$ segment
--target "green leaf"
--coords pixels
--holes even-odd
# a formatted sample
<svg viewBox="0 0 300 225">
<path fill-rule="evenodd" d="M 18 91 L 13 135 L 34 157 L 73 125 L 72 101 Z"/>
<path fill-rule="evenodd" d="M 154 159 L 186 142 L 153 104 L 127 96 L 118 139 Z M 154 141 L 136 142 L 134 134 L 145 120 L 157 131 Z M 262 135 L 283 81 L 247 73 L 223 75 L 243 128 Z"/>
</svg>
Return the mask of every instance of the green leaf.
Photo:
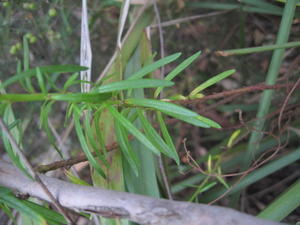
<svg viewBox="0 0 300 225">
<path fill-rule="evenodd" d="M 217 123 L 194 112 L 190 110 L 172 103 L 162 101 L 158 100 L 148 99 L 127 99 L 123 101 L 127 104 L 131 106 L 138 106 L 148 108 L 152 108 L 162 112 L 166 114 L 192 124 L 198 126 L 206 128 L 210 127 L 221 128 L 221 126 Z"/>
<path fill-rule="evenodd" d="M 24 71 L 30 70 L 29 69 L 29 50 L 28 41 L 26 37 L 27 36 L 23 36 L 23 55 L 24 67 Z M 25 81 L 25 85 L 26 89 L 30 92 L 35 92 L 30 80 L 31 79 L 26 78 Z"/>
<path fill-rule="evenodd" d="M 103 85 L 94 89 L 93 92 L 101 93 L 105 93 L 115 91 L 125 90 L 129 89 L 144 88 L 149 88 L 158 87 L 165 86 L 163 87 L 171 86 L 175 83 L 172 82 L 163 80 L 153 79 L 139 79 L 137 80 L 123 80 L 118 82 L 114 82 L 106 85 Z"/>
<path fill-rule="evenodd" d="M 124 155 L 130 166 L 134 172 L 137 177 L 139 174 L 138 170 L 139 172 L 140 163 L 137 156 L 133 150 L 128 138 L 128 134 L 124 127 L 116 120 L 115 119 L 116 136 L 122 152 Z"/>
<path fill-rule="evenodd" d="M 67 222 L 63 216 L 57 212 L 40 205 L 30 201 L 25 200 L 21 200 L 25 205 L 40 215 L 49 222 L 53 222 L 61 224 L 67 224 Z"/>
<path fill-rule="evenodd" d="M 235 130 L 231 135 L 229 138 L 228 142 L 227 143 L 227 148 L 231 148 L 234 143 L 234 142 L 239 136 L 241 132 L 241 129 L 237 129 L 239 130 Z"/>
<path fill-rule="evenodd" d="M 69 93 L 67 94 L 54 94 L 50 95 L 51 99 L 56 100 L 62 101 L 79 102 L 99 103 L 101 103 L 110 98 L 111 98 L 112 94 L 110 93 Z"/>
<path fill-rule="evenodd" d="M 127 130 L 134 136 L 145 146 L 158 155 L 160 154 L 158 150 L 156 148 L 145 136 L 145 135 L 140 132 L 132 123 L 116 110 L 113 106 L 107 105 L 106 106 L 107 108 L 114 118 Z"/>
<path fill-rule="evenodd" d="M 36 71 L 36 75 L 38 82 L 40 88 L 42 93 L 47 93 L 47 89 L 45 83 L 41 72 L 39 68 L 37 68 Z"/>
<path fill-rule="evenodd" d="M 0 197 L 4 196 L 12 192 L 9 188 L 4 187 L 0 186 Z"/>
<path fill-rule="evenodd" d="M 230 70 L 226 71 L 219 74 L 209 79 L 200 85 L 192 91 L 189 95 L 190 96 L 194 96 L 200 92 L 208 87 L 213 85 L 218 82 L 235 73 L 237 71 L 233 69 Z"/>
<path fill-rule="evenodd" d="M 170 112 L 164 112 L 164 113 L 169 115 L 173 117 L 183 121 L 199 127 L 207 128 L 212 127 L 217 128 L 221 128 L 221 126 L 217 123 L 209 119 L 199 115 L 191 117 L 186 116 L 182 116 L 182 115 Z"/>
<path fill-rule="evenodd" d="M 78 177 L 77 177 L 72 174 L 73 173 L 67 170 L 64 171 L 64 172 L 66 176 L 70 181 L 71 182 L 75 184 L 86 186 L 91 186 L 90 184 L 83 180 Z"/>
<path fill-rule="evenodd" d="M 167 127 L 164 121 L 163 116 L 161 113 L 162 112 L 157 111 L 156 116 L 157 114 L 157 119 L 160 126 L 160 129 L 164 138 L 165 141 L 175 156 L 176 154 L 177 156 L 177 152 L 175 147 L 171 136 L 168 131 Z M 176 158 L 175 160 L 178 165 L 180 164 L 180 161 L 178 157 L 178 161 Z"/>
<path fill-rule="evenodd" d="M 75 73 L 71 75 L 64 84 L 63 89 L 65 91 L 71 86 L 74 84 L 80 83 L 81 82 L 77 80 L 79 79 L 77 79 L 79 75 L 79 73 Z"/>
<path fill-rule="evenodd" d="M 24 202 L 15 197 L 11 194 L 6 194 L 8 195 L 2 196 L 0 198 L 0 202 L 5 204 L 12 208 L 13 208 L 29 216 L 33 219 L 38 223 L 42 225 L 46 225 L 47 224 L 44 218 L 43 218 L 36 212 L 25 204 L 24 203 Z"/>
<path fill-rule="evenodd" d="M 151 64 L 144 67 L 138 71 L 136 72 L 128 78 L 128 80 L 139 79 L 140 79 L 146 75 L 165 65 L 171 62 L 176 60 L 179 56 L 180 58 L 181 53 L 176 53 L 169 56 L 163 58 Z"/>
<path fill-rule="evenodd" d="M 1 205 L 0 203 L 0 209 L 11 219 L 14 224 L 18 224 L 17 223 L 15 219 L 15 216 L 12 212 L 12 211 L 7 205 L 2 203 Z"/>
<path fill-rule="evenodd" d="M 51 65 L 49 66 L 41 66 L 39 67 L 40 71 L 42 74 L 49 73 L 58 73 L 58 74 L 62 73 L 73 72 L 71 73 L 83 71 L 89 69 L 86 67 L 75 65 Z M 5 88 L 5 87 L 23 79 L 32 77 L 33 76 L 36 74 L 36 69 L 31 69 L 24 72 L 21 72 L 4 81 L 0 87 L 0 89 Z"/>
<path fill-rule="evenodd" d="M 75 102 L 80 102 L 97 103 L 101 103 L 111 97 L 111 93 L 65 93 L 67 94 L 53 93 L 46 94 L 42 93 L 38 93 L 34 94 L 0 94 L 0 101 L 19 102 L 41 101 L 52 100 L 60 101 Z"/>
<path fill-rule="evenodd" d="M 286 190 L 279 196 L 260 213 L 257 217 L 264 219 L 267 219 L 275 221 L 280 221 L 282 220 L 289 215 L 289 214 L 300 206 L 300 181 L 299 179 L 294 183 Z"/>
<path fill-rule="evenodd" d="M 138 115 L 139 118 L 141 122 L 145 133 L 148 138 L 153 144 L 156 148 L 164 154 L 171 158 L 172 158 L 177 162 L 175 163 L 179 163 L 179 158 L 176 151 L 175 152 L 170 149 L 169 147 L 160 136 L 147 119 L 144 115 L 144 111 L 140 109 L 137 109 Z"/>
<path fill-rule="evenodd" d="M 48 139 L 61 158 L 63 158 L 62 152 L 59 149 L 56 144 L 56 140 L 49 126 L 49 115 L 51 111 L 52 107 L 52 106 L 54 102 L 53 101 L 51 102 L 46 102 L 42 105 L 41 109 L 40 118 L 40 127 L 43 128 L 47 135 Z"/>
<path fill-rule="evenodd" d="M 148 99 L 138 99 L 130 98 L 132 99 L 127 99 L 124 101 L 126 105 L 127 104 L 133 106 L 139 106 L 147 108 L 152 108 L 163 112 L 167 114 L 170 113 L 175 113 L 179 115 L 193 117 L 198 116 L 198 114 L 192 111 L 185 108 L 172 103 L 162 101 L 158 100 Z"/>
<path fill-rule="evenodd" d="M 94 131 L 91 126 L 90 123 L 92 119 L 91 118 L 91 114 L 89 110 L 86 110 L 84 116 L 84 128 L 87 140 L 90 145 L 94 150 L 95 151 L 97 156 L 102 162 L 106 167 L 109 167 L 109 165 L 104 155 L 100 153 L 99 148 L 99 147 L 96 142 L 94 135 Z"/>
<path fill-rule="evenodd" d="M 199 51 L 185 60 L 169 73 L 165 78 L 165 80 L 171 80 L 184 70 L 187 67 L 196 59 L 198 58 L 201 53 L 201 51 Z M 159 94 L 163 88 L 162 87 L 158 87 L 154 94 L 154 98 L 157 98 Z"/>
<path fill-rule="evenodd" d="M 85 138 L 85 136 L 81 126 L 80 119 L 80 109 L 74 105 L 73 107 L 74 109 L 73 114 L 75 129 L 79 140 L 81 145 L 82 149 L 87 157 L 92 166 L 93 167 L 94 167 L 97 172 L 104 178 L 106 178 L 105 174 L 97 161 L 94 157 L 90 150 Z"/>
<path fill-rule="evenodd" d="M 9 157 L 13 163 L 15 165 L 27 176 L 32 179 L 32 178 L 29 173 L 28 173 L 26 168 L 23 163 L 19 158 L 19 157 L 16 152 L 18 150 L 16 150 L 12 147 L 11 143 L 7 137 L 5 136 L 7 135 L 2 135 L 3 144 L 6 151 Z M 3 120 L 5 124 L 10 124 L 14 122 L 15 121 L 15 117 L 11 106 L 9 103 L 4 110 Z M 10 130 L 11 133 L 16 140 L 17 144 L 21 145 L 21 131 L 18 127 L 14 127 L 14 128 Z"/>
</svg>

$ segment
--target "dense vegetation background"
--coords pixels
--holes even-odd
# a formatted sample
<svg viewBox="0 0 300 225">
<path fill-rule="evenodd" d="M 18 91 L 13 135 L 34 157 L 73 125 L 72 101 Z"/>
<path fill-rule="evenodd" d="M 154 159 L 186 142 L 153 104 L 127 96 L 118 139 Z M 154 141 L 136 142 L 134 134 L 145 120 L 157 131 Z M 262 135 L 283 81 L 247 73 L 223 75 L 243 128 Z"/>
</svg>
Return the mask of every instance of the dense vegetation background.
<svg viewBox="0 0 300 225">
<path fill-rule="evenodd" d="M 294 0 L 288 2 L 259 0 L 251 1 L 200 1 L 170 0 L 158 2 L 139 14 L 146 1 L 138 1 L 130 6 L 126 20 L 123 45 L 115 48 L 125 3 L 117 0 L 91 0 L 87 2 L 89 17 L 88 22 L 92 53 L 92 84 L 96 87 L 129 78 L 135 72 L 167 56 L 180 52 L 182 58 L 171 60 L 147 73 L 148 78 L 163 79 L 176 70 L 181 70 L 174 77 L 174 86 L 165 89 L 160 97 L 197 113 L 219 124 L 221 128 L 210 122 L 198 126 L 177 114 L 168 113 L 162 108 L 151 108 L 148 103 L 126 102 L 126 97 L 152 99 L 156 86 L 152 83 L 144 92 L 132 91 L 130 86 L 125 90 L 114 89 L 112 101 L 120 101 L 108 109 L 112 116 L 87 103 L 71 106 L 74 100 L 41 99 L 46 101 L 29 101 L 4 98 L 4 93 L 80 93 L 79 76 L 75 75 L 81 69 L 75 68 L 66 69 L 63 77 L 55 67 L 51 72 L 35 71 L 31 78 L 17 76 L 31 69 L 48 65 L 80 65 L 81 16 L 81 1 L 16 1 L 0 2 L 0 53 L 1 83 L 16 78 L 13 82 L 1 86 L 1 116 L 37 172 L 43 170 L 40 166 L 71 158 L 83 162 L 46 172 L 50 176 L 56 176 L 74 183 L 91 185 L 165 198 L 226 206 L 270 220 L 296 223 L 300 221 L 300 197 L 299 178 L 300 172 L 299 125 L 299 50 L 300 12 Z M 28 205 L 15 206 L 3 197 L 6 192 L 0 192 L 0 205 L 2 209 L 0 216 L 0 224 L 36 224 L 25 212 L 42 215 L 41 209 Z M 120 113 L 135 125 L 163 153 L 160 157 L 150 151 L 140 152 L 144 148 L 139 135 L 133 135 L 131 130 L 124 129 L 125 124 L 115 119 Z M 6 160 L 15 153 L 2 132 L 1 158 Z M 97 222 L 96 216 L 89 222 L 88 216 L 74 213 L 73 217 L 84 224 Z M 150 123 L 164 141 L 156 143 L 157 137 L 151 132 Z M 105 68 L 109 68 L 102 83 L 96 83 Z M 119 224 L 120 220 L 102 220 L 102 224 Z M 83 141 L 80 137 L 80 128 L 88 146 L 83 152 Z M 142 25 L 130 28 L 137 17 Z M 211 84 L 195 89 L 212 77 Z M 107 152 L 118 147 L 121 155 Z M 88 151 L 95 152 L 94 156 L 87 156 L 90 165 L 85 158 Z M 100 169 L 91 162 L 94 158 L 100 164 Z M 52 210 L 52 205 L 36 202 Z M 107 66 L 115 53 L 114 64 Z M 163 130 L 162 124 L 166 124 L 168 131 Z M 108 150 L 97 153 L 96 149 L 103 149 Z M 167 82 L 157 86 L 170 86 Z M 130 107 L 137 107 L 136 111 L 131 111 Z M 50 224 L 55 222 L 45 218 Z M 142 31 L 148 26 L 147 33 Z M 215 76 L 223 73 L 224 77 Z M 44 168 L 44 172 L 52 169 Z M 33 212 L 27 211 L 28 206 Z"/>
</svg>

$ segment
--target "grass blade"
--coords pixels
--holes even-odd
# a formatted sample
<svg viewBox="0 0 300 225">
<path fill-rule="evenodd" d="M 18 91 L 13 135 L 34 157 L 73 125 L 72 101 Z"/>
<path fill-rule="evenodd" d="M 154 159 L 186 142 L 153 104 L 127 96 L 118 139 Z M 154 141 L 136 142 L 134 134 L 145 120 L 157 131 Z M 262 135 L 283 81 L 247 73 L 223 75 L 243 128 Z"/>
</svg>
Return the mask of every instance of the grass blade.
<svg viewBox="0 0 300 225">
<path fill-rule="evenodd" d="M 254 153 L 259 147 L 260 140 L 262 136 L 261 130 L 263 129 L 265 122 L 266 115 L 268 114 L 274 92 L 273 90 L 265 90 L 262 95 L 261 99 L 260 99 L 258 111 L 256 116 L 257 118 L 254 125 L 248 142 L 247 153 L 245 157 L 244 170 L 249 166 L 251 157 Z M 285 6 L 276 43 L 278 45 L 286 43 L 288 39 L 292 24 L 294 16 L 296 5 L 296 0 L 289 0 Z M 269 85 L 274 85 L 277 79 L 282 61 L 283 59 L 284 49 L 278 49 L 274 50 L 271 61 L 268 71 L 265 84 Z"/>
<path fill-rule="evenodd" d="M 299 179 L 292 185 L 282 194 L 275 200 L 264 209 L 257 217 L 264 219 L 266 219 L 276 221 L 280 221 L 290 214 L 295 209 L 300 206 L 300 179 Z"/>
</svg>

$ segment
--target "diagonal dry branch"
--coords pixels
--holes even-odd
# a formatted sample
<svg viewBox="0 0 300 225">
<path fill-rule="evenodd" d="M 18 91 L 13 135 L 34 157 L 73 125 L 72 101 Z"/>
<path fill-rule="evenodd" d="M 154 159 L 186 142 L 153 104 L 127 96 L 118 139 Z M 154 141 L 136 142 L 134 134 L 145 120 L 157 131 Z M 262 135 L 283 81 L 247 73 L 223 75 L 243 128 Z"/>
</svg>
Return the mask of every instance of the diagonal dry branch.
<svg viewBox="0 0 300 225">
<path fill-rule="evenodd" d="M 120 218 L 125 218 L 140 224 L 155 225 L 254 225 L 280 225 L 281 223 L 274 222 L 260 219 L 231 209 L 215 206 L 159 199 L 139 195 L 107 190 L 93 187 L 83 186 L 72 184 L 58 179 L 40 175 L 42 180 L 61 205 L 72 210 L 83 212 L 94 213 L 107 217 Z M 0 185 L 4 186 L 46 201 L 50 202 L 50 198 L 43 190 L 38 183 L 31 180 L 25 176 L 14 166 L 0 159 Z"/>
</svg>

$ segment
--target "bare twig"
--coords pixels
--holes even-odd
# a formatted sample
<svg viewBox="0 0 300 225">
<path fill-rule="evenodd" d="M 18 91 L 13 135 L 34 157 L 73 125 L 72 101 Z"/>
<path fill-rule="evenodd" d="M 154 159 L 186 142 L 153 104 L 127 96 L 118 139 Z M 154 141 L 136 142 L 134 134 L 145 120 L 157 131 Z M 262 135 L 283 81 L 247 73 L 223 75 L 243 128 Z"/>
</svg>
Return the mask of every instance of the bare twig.
<svg viewBox="0 0 300 225">
<path fill-rule="evenodd" d="M 267 90 L 272 89 L 278 89 L 285 88 L 290 86 L 294 86 L 294 83 L 288 83 L 288 84 L 268 85 L 261 84 L 261 85 L 250 86 L 242 88 L 226 91 L 221 92 L 217 93 L 202 97 L 203 98 L 192 99 L 180 100 L 176 100 L 170 101 L 177 104 L 183 104 L 181 105 L 189 104 L 193 104 L 208 101 L 208 100 L 221 98 L 238 94 L 242 94 L 250 92 Z"/>
<path fill-rule="evenodd" d="M 41 175 L 41 179 L 54 196 L 58 199 L 61 205 L 76 211 L 99 214 L 105 217 L 114 218 L 124 218 L 140 224 L 155 225 L 181 225 L 185 224 L 192 225 L 223 225 L 227 224 L 234 225 L 280 225 L 280 223 L 264 220 L 230 209 L 217 206 L 208 206 L 208 205 L 174 201 L 154 198 L 133 194 L 102 189 L 94 187 L 84 186 L 72 184 L 61 180 Z M 0 185 L 4 186 L 46 201 L 51 201 L 49 197 L 39 185 L 22 174 L 17 168 L 6 162 L 0 160 Z"/>
</svg>

